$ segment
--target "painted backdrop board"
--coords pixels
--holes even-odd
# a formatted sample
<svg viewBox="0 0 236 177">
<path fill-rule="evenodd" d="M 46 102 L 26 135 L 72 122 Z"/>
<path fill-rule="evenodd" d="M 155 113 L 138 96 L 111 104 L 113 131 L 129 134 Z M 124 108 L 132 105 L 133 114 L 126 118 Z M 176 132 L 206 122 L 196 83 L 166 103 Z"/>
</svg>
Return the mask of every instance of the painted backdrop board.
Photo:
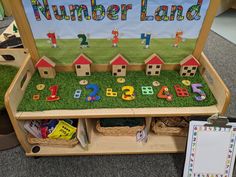
<svg viewBox="0 0 236 177">
<path fill-rule="evenodd" d="M 108 0 L 70 0 L 66 1 L 62 0 L 23 0 L 23 5 L 34 36 L 40 55 L 45 55 L 60 63 L 71 63 L 80 53 L 84 53 L 96 63 L 108 63 L 113 57 L 119 53 L 123 54 L 130 61 L 134 63 L 142 63 L 150 54 L 155 53 L 159 54 L 167 63 L 177 63 L 192 52 L 195 46 L 196 39 L 197 39 L 206 15 L 210 0 L 129 0 L 118 0 L 114 1 Z M 182 32 L 181 41 L 177 47 L 175 47 L 177 32 Z M 118 39 L 119 42 L 114 46 L 114 39 Z M 141 40 L 142 33 L 144 33 L 143 37 L 148 37 Z M 118 33 L 116 37 L 114 33 L 117 29 Z M 47 35 L 54 32 L 55 36 Z M 50 39 L 52 46 L 48 41 Z M 56 39 L 56 46 L 54 45 Z M 89 45 L 83 45 L 84 43 Z"/>
</svg>

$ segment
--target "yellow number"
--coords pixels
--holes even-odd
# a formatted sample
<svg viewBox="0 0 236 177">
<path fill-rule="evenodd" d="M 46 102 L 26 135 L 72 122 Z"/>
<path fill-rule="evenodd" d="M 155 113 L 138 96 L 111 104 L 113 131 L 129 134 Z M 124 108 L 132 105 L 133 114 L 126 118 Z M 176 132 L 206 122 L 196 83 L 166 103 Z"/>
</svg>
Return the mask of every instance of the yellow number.
<svg viewBox="0 0 236 177">
<path fill-rule="evenodd" d="M 113 92 L 112 88 L 107 88 L 106 91 L 106 96 L 109 97 L 117 97 L 117 92 Z"/>
<path fill-rule="evenodd" d="M 126 91 L 122 94 L 122 99 L 128 101 L 134 100 L 135 98 L 134 91 L 134 87 L 132 86 L 123 86 L 122 89 L 122 91 Z"/>
</svg>

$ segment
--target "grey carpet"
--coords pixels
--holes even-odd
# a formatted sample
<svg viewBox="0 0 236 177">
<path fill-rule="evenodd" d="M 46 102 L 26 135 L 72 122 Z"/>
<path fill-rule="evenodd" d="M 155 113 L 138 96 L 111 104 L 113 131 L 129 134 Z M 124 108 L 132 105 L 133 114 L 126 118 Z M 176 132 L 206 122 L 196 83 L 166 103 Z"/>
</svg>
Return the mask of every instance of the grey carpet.
<svg viewBox="0 0 236 177">
<path fill-rule="evenodd" d="M 0 21 L 0 35 L 3 31 L 4 33 L 5 28 L 9 25 L 10 25 L 13 19 L 12 17 L 6 17 L 5 16 L 4 21 Z"/>
<path fill-rule="evenodd" d="M 10 150 L 0 152 L 0 177 L 48 177 L 46 176 L 55 177 L 122 177 L 181 177 L 185 157 L 184 154 L 165 154 L 143 155 L 128 155 L 106 156 L 94 156 L 72 157 L 45 157 L 37 159 L 26 157 L 21 147 L 17 147 Z M 227 115 L 236 116 L 236 90 L 235 86 L 236 82 L 235 72 L 236 64 L 236 46 L 216 34 L 211 32 L 209 36 L 207 44 L 204 51 L 222 78 L 226 83 L 232 92 L 232 100 L 228 110 Z"/>
<path fill-rule="evenodd" d="M 37 159 L 24 157 L 25 156 L 20 147 L 0 153 L 0 177 L 43 177 L 47 176 L 54 177 L 180 177 L 182 173 L 184 158 L 184 154 L 176 154 L 170 155 L 171 154 L 156 155 L 132 155 L 110 156 L 94 156 L 72 157 L 45 157 Z"/>
</svg>

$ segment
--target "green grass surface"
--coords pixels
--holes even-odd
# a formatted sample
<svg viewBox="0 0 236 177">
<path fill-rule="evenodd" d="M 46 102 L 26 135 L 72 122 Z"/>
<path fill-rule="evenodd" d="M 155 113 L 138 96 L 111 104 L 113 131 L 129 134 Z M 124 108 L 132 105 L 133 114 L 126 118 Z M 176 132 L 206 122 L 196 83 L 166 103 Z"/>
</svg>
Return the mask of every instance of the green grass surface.
<svg viewBox="0 0 236 177">
<path fill-rule="evenodd" d="M 111 73 L 107 72 L 103 73 L 94 73 L 89 77 L 77 77 L 75 73 L 57 73 L 56 79 L 41 79 L 38 73 L 35 74 L 29 84 L 23 99 L 18 109 L 20 111 L 38 111 L 47 110 L 70 109 L 83 109 L 106 108 L 133 108 L 156 107 L 184 107 L 203 106 L 207 106 L 216 104 L 216 101 L 207 85 L 199 73 L 193 78 L 188 79 L 193 83 L 201 83 L 204 85 L 203 89 L 207 95 L 207 99 L 201 102 L 197 102 L 194 98 L 195 95 L 188 86 L 188 89 L 191 96 L 183 98 L 176 96 L 173 85 L 180 84 L 183 86 L 181 82 L 183 78 L 179 76 L 179 73 L 175 71 L 162 71 L 161 76 L 157 77 L 147 77 L 143 71 L 138 72 L 128 72 L 126 79 L 126 83 L 122 84 L 118 84 L 116 81 L 116 77 L 111 76 Z M 164 99 L 157 98 L 156 95 L 159 91 L 161 87 L 154 87 L 154 95 L 150 96 L 143 96 L 141 93 L 141 86 L 152 86 L 152 81 L 158 80 L 161 84 L 169 87 L 170 91 L 174 96 L 174 100 L 170 103 Z M 86 90 L 84 86 L 80 86 L 78 82 L 82 79 L 87 79 L 91 83 L 98 84 L 100 88 L 99 96 L 101 96 L 101 100 L 96 102 L 91 103 L 85 101 L 86 95 L 87 97 L 92 90 Z M 122 92 L 121 87 L 127 85 L 132 85 L 135 89 L 136 99 L 132 101 L 125 101 L 121 99 Z M 58 95 L 62 98 L 58 101 L 54 102 L 47 102 L 46 97 L 50 95 L 50 91 L 48 90 L 51 85 L 59 85 Z M 106 88 L 110 87 L 114 89 L 112 90 L 118 92 L 118 97 L 106 97 Z M 74 99 L 73 96 L 76 89 L 82 89 L 82 94 L 80 99 Z M 36 85 L 42 83 L 46 85 L 46 89 L 39 91 L 36 90 Z M 37 101 L 32 100 L 32 96 L 35 94 L 41 94 L 41 99 Z"/>
<path fill-rule="evenodd" d="M 4 106 L 4 98 L 5 94 L 13 79 L 16 74 L 18 69 L 14 67 L 10 66 L 0 65 L 0 108 L 1 110 Z"/>
<path fill-rule="evenodd" d="M 57 63 L 64 64 L 71 64 L 79 54 L 84 53 L 93 60 L 94 63 L 101 64 L 108 64 L 119 52 L 123 55 L 132 63 L 144 63 L 144 60 L 148 58 L 151 54 L 156 53 L 161 56 L 166 63 L 178 63 L 187 56 L 192 53 L 195 47 L 196 39 L 189 39 L 184 42 L 180 44 L 179 48 L 172 47 L 174 39 L 152 39 L 150 49 L 144 49 L 140 39 L 120 39 L 119 47 L 113 49 L 111 40 L 105 39 L 89 39 L 89 48 L 80 49 L 80 41 L 77 39 L 64 39 L 58 40 L 58 48 L 51 48 L 51 46 L 46 39 L 37 39 L 36 42 L 39 52 L 40 56 L 46 56 L 52 59 Z"/>
</svg>

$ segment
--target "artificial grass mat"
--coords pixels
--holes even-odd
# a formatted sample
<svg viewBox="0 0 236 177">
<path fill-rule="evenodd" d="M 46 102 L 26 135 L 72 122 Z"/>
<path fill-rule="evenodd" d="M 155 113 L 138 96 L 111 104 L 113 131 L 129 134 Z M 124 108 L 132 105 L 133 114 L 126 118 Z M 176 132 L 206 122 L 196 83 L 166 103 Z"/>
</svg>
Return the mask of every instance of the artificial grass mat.
<svg viewBox="0 0 236 177">
<path fill-rule="evenodd" d="M 0 66 L 0 108 L 1 110 L 4 106 L 4 97 L 6 92 L 12 81 L 18 70 L 17 68 L 11 66 L 1 65 Z"/>
<path fill-rule="evenodd" d="M 140 39 L 120 39 L 118 47 L 112 47 L 112 40 L 102 39 L 89 39 L 89 48 L 80 49 L 80 41 L 77 39 L 58 39 L 57 42 L 58 48 L 52 48 L 47 39 L 37 39 L 36 43 L 40 56 L 46 56 L 54 61 L 59 64 L 70 64 L 82 53 L 86 54 L 95 64 L 108 64 L 117 54 L 121 54 L 131 63 L 143 63 L 148 57 L 154 53 L 157 53 L 167 63 L 179 63 L 183 59 L 193 52 L 196 43 L 196 39 L 188 39 L 184 42 L 180 44 L 178 48 L 172 47 L 174 39 L 152 39 L 151 42 L 150 48 L 144 50 L 144 45 L 142 45 Z"/>
<path fill-rule="evenodd" d="M 207 99 L 201 102 L 197 102 L 195 99 L 196 94 L 192 92 L 190 87 L 187 87 L 191 97 L 177 97 L 173 85 L 179 84 L 184 87 L 181 81 L 186 78 L 181 77 L 177 71 L 162 71 L 160 76 L 146 76 L 144 71 L 131 72 L 129 71 L 125 77 L 126 81 L 123 85 L 116 82 L 116 77 L 112 76 L 110 72 L 94 73 L 88 77 L 77 77 L 74 72 L 58 73 L 55 79 L 44 79 L 39 77 L 38 71 L 34 74 L 27 88 L 23 99 L 17 110 L 20 111 L 41 111 L 45 110 L 74 109 L 84 109 L 107 108 L 134 108 L 157 107 L 182 107 L 205 106 L 215 105 L 217 102 L 206 83 L 198 72 L 194 78 L 187 78 L 193 83 L 202 83 L 203 87 L 202 90 L 207 94 Z M 88 79 L 89 83 L 98 84 L 100 88 L 98 95 L 101 96 L 101 100 L 90 103 L 85 101 L 87 96 L 93 91 L 91 90 L 86 90 L 84 86 L 80 86 L 79 81 L 83 79 Z M 125 101 L 121 99 L 122 92 L 121 87 L 127 85 L 134 86 L 135 89 L 136 99 L 132 101 Z M 173 101 L 169 102 L 164 99 L 159 99 L 156 95 L 164 84 L 168 86 L 170 91 L 173 95 Z M 53 85 L 59 85 L 58 96 L 62 97 L 60 100 L 53 102 L 47 102 L 45 97 L 50 96 L 49 87 Z M 162 85 L 158 87 L 153 87 L 154 95 L 148 96 L 142 95 L 141 86 L 152 86 L 152 82 L 158 80 Z M 118 97 L 106 97 L 106 88 L 111 88 L 118 93 Z M 76 89 L 81 89 L 82 93 L 80 99 L 74 99 L 74 94 Z M 46 88 L 42 91 L 36 91 L 36 84 L 45 84 Z M 34 101 L 32 98 L 34 94 L 40 94 L 40 100 Z"/>
</svg>

